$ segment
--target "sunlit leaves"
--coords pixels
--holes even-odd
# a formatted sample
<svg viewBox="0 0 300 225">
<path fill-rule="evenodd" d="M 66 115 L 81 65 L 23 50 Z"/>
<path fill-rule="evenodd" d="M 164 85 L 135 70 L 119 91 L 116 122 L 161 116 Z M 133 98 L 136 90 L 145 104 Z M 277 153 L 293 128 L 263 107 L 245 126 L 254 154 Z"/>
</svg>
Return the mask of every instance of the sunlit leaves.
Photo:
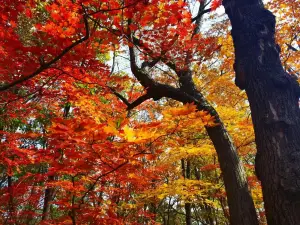
<svg viewBox="0 0 300 225">
<path fill-rule="evenodd" d="M 137 48 L 138 61 L 160 59 L 157 63 L 147 71 L 155 81 L 180 87 L 173 70 L 167 68 L 169 63 L 182 71 L 190 67 L 196 87 L 218 111 L 227 129 L 233 138 L 241 158 L 245 162 L 250 188 L 258 209 L 263 215 L 262 198 L 259 184 L 253 172 L 255 148 L 253 130 L 245 93 L 237 89 L 234 84 L 233 61 L 233 48 L 226 21 L 215 23 L 213 13 L 209 18 L 208 29 L 205 21 L 203 33 L 193 34 L 195 26 L 192 22 L 189 1 L 169 1 L 165 0 L 141 1 L 132 0 L 120 1 L 113 0 L 95 1 L 87 0 L 73 1 L 69 0 L 47 1 L 13 1 L 3 0 L 0 6 L 0 86 L 30 75 L 62 53 L 74 43 L 89 34 L 89 38 L 70 50 L 47 68 L 31 78 L 1 93 L 0 128 L 0 173 L 0 224 L 6 220 L 13 224 L 39 223 L 45 211 L 43 224 L 83 224 L 151 224 L 172 207 L 167 201 L 173 200 L 183 219 L 185 203 L 194 203 L 205 215 L 213 209 L 219 221 L 225 221 L 227 209 L 222 177 L 214 148 L 206 133 L 205 127 L 216 127 L 215 117 L 206 111 L 197 110 L 197 103 L 181 104 L 164 98 L 156 102 L 149 100 L 129 112 L 125 111 L 128 106 L 113 93 L 112 88 L 131 103 L 147 92 L 131 74 L 128 64 L 128 46 Z M 280 29 L 277 38 L 282 48 L 282 53 L 287 71 L 296 71 L 299 67 L 299 51 L 290 51 L 288 44 L 298 48 L 297 30 L 299 9 L 299 1 L 278 0 L 267 3 L 282 18 L 277 22 Z M 221 1 L 215 0 L 208 5 L 213 11 L 220 6 Z M 186 167 L 188 160 L 191 166 L 190 178 L 184 179 Z M 47 193 L 52 193 L 48 206 L 44 206 Z M 139 43 L 132 42 L 131 37 L 135 37 Z"/>
<path fill-rule="evenodd" d="M 213 191 L 213 187 L 214 188 L 212 184 L 201 181 L 195 180 L 189 180 L 180 179 L 168 184 L 165 183 L 160 186 L 158 186 L 156 190 L 150 190 L 145 192 L 142 198 L 147 201 L 147 199 L 156 198 L 160 199 L 161 200 L 167 197 L 176 196 L 177 196 L 184 202 L 191 202 L 212 203 L 211 201 L 207 200 L 208 192 Z"/>
</svg>

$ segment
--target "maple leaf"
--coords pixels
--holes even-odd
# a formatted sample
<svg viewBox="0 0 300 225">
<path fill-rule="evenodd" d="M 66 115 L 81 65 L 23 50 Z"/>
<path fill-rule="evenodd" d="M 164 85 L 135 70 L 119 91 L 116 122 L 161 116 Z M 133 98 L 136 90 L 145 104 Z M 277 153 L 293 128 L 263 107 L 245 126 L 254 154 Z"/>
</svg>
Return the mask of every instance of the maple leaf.
<svg viewBox="0 0 300 225">
<path fill-rule="evenodd" d="M 4 176 L 0 199 L 0 217 L 9 223 L 24 224 L 40 221 L 51 224 L 90 224 L 92 220 L 96 224 L 154 224 L 165 219 L 167 211 L 171 221 L 184 221 L 184 215 L 169 213 L 175 201 L 178 212 L 184 212 L 186 203 L 193 203 L 192 214 L 199 209 L 204 222 L 207 215 L 213 224 L 219 221 L 227 223 L 229 216 L 227 207 L 224 211 L 226 195 L 215 149 L 205 130 L 217 126 L 215 114 L 208 111 L 196 111 L 203 105 L 189 103 L 193 98 L 179 102 L 168 98 L 157 101 L 148 101 L 128 112 L 124 108 L 144 94 L 149 98 L 151 81 L 168 85 L 173 90 L 187 70 L 191 74 L 196 88 L 217 111 L 234 141 L 239 150 L 239 156 L 247 161 L 245 169 L 255 206 L 259 210 L 263 210 L 263 204 L 261 188 L 255 176 L 253 155 L 255 155 L 254 135 L 245 94 L 234 86 L 232 69 L 234 49 L 226 24 L 211 20 L 208 28 L 196 33 L 188 1 L 121 1 L 113 0 L 95 1 L 91 0 L 71 1 L 67 0 L 49 1 L 14 1 L 4 0 L 0 5 L 0 54 L 0 85 L 18 83 L 1 93 L 0 104 L 4 106 L 0 111 L 0 160 Z M 286 59 L 286 64 L 296 71 L 299 67 L 299 52 L 289 52 L 286 44 L 297 36 L 298 1 L 277 1 L 268 2 L 269 7 L 284 19 L 279 19 L 277 25 L 281 30 L 276 37 L 282 48 L 282 57 Z M 139 62 L 136 68 L 124 69 L 118 60 L 121 56 L 129 60 L 130 66 L 135 61 Z M 140 64 L 154 59 L 160 59 L 153 67 L 139 70 Z M 210 9 L 215 10 L 221 5 L 222 0 L 212 0 Z M 191 97 L 177 88 L 179 96 Z M 54 62 L 43 71 L 38 70 L 50 62 Z M 295 47 L 300 41 L 296 38 L 290 45 Z M 126 51 L 133 47 L 134 58 Z M 143 77 L 150 77 L 143 88 Z M 78 40 L 82 40 L 81 44 L 72 47 Z M 116 93 L 121 93 L 123 99 L 118 99 Z M 220 147 L 224 155 L 226 146 Z M 134 70 L 139 72 L 135 78 Z M 31 79 L 22 81 L 26 76 Z M 72 105 L 68 110 L 65 105 Z M 162 213 L 154 215 L 153 211 Z"/>
<path fill-rule="evenodd" d="M 211 8 L 212 10 L 216 10 L 218 7 L 222 5 L 222 0 L 213 0 L 211 4 Z"/>
<path fill-rule="evenodd" d="M 123 129 L 124 133 L 124 137 L 129 141 L 133 141 L 136 140 L 135 133 L 133 129 L 134 128 L 132 128 L 127 125 L 126 126 L 125 125 Z"/>
</svg>

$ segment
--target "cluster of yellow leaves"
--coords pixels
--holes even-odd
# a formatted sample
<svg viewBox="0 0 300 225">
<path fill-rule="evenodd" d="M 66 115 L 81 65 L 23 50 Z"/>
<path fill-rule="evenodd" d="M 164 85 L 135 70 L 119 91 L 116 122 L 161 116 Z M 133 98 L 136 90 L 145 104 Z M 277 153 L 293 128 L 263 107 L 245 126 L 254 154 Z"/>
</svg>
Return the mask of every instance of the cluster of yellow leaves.
<svg viewBox="0 0 300 225">
<path fill-rule="evenodd" d="M 180 161 L 181 159 L 185 159 L 199 157 L 199 156 L 204 157 L 209 157 L 214 156 L 216 155 L 214 147 L 210 144 L 204 140 L 203 142 L 202 140 L 202 146 L 199 142 L 197 145 L 190 144 L 183 146 L 176 147 L 164 152 L 161 154 L 159 164 L 169 164 Z"/>
<path fill-rule="evenodd" d="M 147 127 L 147 126 L 136 129 L 134 129 L 126 125 L 123 129 L 124 133 L 124 137 L 127 141 L 132 142 L 137 142 L 135 143 L 142 142 L 143 142 L 147 140 L 152 140 L 166 133 L 166 132 L 162 130 L 158 130 L 157 128 L 151 128 Z"/>
<path fill-rule="evenodd" d="M 163 200 L 167 197 L 175 197 L 179 198 L 182 202 L 191 202 L 204 203 L 213 205 L 215 203 L 211 201 L 207 198 L 210 193 L 218 189 L 218 187 L 211 183 L 199 180 L 177 179 L 168 184 L 166 183 L 163 184 L 154 189 L 150 189 L 145 192 L 140 198 L 144 201 L 152 201 L 155 199 Z"/>
</svg>

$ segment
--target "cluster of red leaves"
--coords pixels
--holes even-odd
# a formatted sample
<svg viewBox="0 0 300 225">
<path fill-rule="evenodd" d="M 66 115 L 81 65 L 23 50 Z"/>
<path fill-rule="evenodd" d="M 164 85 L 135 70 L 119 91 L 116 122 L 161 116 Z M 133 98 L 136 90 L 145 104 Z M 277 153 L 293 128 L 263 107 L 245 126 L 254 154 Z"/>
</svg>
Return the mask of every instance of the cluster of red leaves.
<svg viewBox="0 0 300 225">
<path fill-rule="evenodd" d="M 158 179 L 155 169 L 145 165 L 143 159 L 150 152 L 144 147 L 138 146 L 134 143 L 127 142 L 122 135 L 124 123 L 120 123 L 116 129 L 120 134 L 118 141 L 113 141 L 113 135 L 107 131 L 108 121 L 116 117 L 115 113 L 124 110 L 124 105 L 109 93 L 106 87 L 110 72 L 107 66 L 98 59 L 97 55 L 106 53 L 117 39 L 106 31 L 87 26 L 84 20 L 84 7 L 92 7 L 91 3 L 100 4 L 93 1 L 84 1 L 78 2 L 59 0 L 50 4 L 33 1 L 3 1 L 0 7 L 0 50 L 2 56 L 0 60 L 1 85 L 25 79 L 10 90 L 1 93 L 1 105 L 0 137 L 1 173 L 0 222 L 8 224 L 25 223 L 36 219 L 43 224 L 62 224 L 71 223 L 73 219 L 79 224 L 93 223 L 100 224 L 120 224 L 128 222 L 134 223 L 138 215 L 151 221 L 152 214 L 146 211 L 142 205 L 127 209 L 122 205 L 133 200 L 133 196 L 151 185 Z M 79 103 L 87 93 L 91 103 L 103 107 L 97 110 L 103 114 L 97 119 L 96 111 Z M 63 117 L 62 107 L 70 101 L 73 105 L 72 118 Z M 87 31 L 92 34 L 87 41 L 74 46 L 72 45 L 85 36 Z M 108 1 L 110 7 L 120 8 L 116 1 Z M 112 109 L 102 103 L 103 99 L 112 102 Z M 91 90 L 95 90 L 104 98 L 90 94 Z M 46 64 L 57 58 L 51 66 Z M 38 75 L 27 78 L 39 70 Z M 112 10 L 107 16 L 116 14 Z M 128 5 L 136 3 L 128 1 Z M 115 15 L 114 23 L 118 21 Z M 109 82 L 115 82 L 113 77 Z M 117 120 L 110 122 L 117 124 Z M 88 26 L 92 23 L 90 19 Z"/>
</svg>

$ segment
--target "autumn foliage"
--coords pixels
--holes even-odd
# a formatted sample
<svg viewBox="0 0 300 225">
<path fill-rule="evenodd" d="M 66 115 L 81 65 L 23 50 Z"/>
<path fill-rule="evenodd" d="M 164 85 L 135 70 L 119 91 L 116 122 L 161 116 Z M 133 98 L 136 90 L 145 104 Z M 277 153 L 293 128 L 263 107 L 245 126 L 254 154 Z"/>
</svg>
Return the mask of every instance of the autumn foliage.
<svg viewBox="0 0 300 225">
<path fill-rule="evenodd" d="M 255 149 L 253 129 L 245 93 L 234 86 L 232 65 L 234 53 L 227 20 L 218 9 L 222 1 L 116 0 L 103 1 L 83 0 L 57 0 L 53 1 L 27 0 L 2 0 L 0 7 L 0 160 L 0 224 L 184 224 L 185 203 L 193 204 L 193 220 L 206 224 L 228 224 L 229 215 L 222 175 L 214 148 L 204 128 L 216 126 L 215 117 L 205 110 L 198 110 L 194 103 L 183 104 L 172 99 L 148 96 L 152 90 L 145 88 L 149 82 L 132 75 L 132 52 L 138 64 L 155 81 L 178 88 L 179 82 L 172 69 L 185 70 L 188 64 L 192 70 L 194 83 L 216 109 L 231 135 L 246 169 L 247 179 L 261 223 L 265 221 L 260 185 L 254 173 L 254 161 Z M 299 68 L 299 51 L 293 51 L 289 46 L 299 47 L 299 2 L 277 0 L 269 3 L 269 8 L 279 14 L 278 37 L 286 69 L 295 73 Z M 203 2 L 202 16 L 195 19 L 199 6 Z"/>
</svg>

